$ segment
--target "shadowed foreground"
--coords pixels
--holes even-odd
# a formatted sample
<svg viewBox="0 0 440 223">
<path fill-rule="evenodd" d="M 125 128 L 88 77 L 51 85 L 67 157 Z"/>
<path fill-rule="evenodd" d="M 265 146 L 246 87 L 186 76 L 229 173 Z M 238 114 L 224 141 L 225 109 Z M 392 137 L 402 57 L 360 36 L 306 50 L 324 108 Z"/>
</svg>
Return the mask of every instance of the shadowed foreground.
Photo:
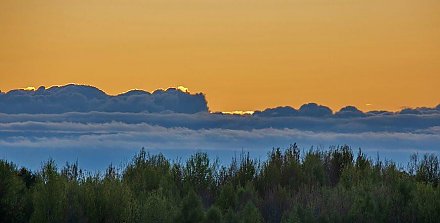
<svg viewBox="0 0 440 223">
<path fill-rule="evenodd" d="M 233 159 L 229 166 L 219 166 L 215 160 L 210 160 L 206 153 L 196 153 L 185 162 L 171 162 L 162 155 L 151 155 L 142 149 L 122 170 L 110 165 L 105 173 L 97 174 L 85 173 L 75 164 L 67 164 L 59 170 L 52 159 L 46 162 L 38 172 L 32 172 L 24 168 L 20 169 L 7 161 L 0 161 L 0 222 L 196 222 L 378 222 L 436 222 L 440 217 L 440 171 L 438 159 L 434 154 L 427 154 L 421 157 L 415 155 L 411 156 L 407 167 L 399 168 L 392 162 L 373 161 L 367 158 L 360 150 L 355 156 L 348 146 L 331 148 L 327 151 L 309 151 L 302 155 L 296 144 L 285 150 L 274 149 L 269 153 L 266 162 L 252 160 L 248 153 Z"/>
</svg>

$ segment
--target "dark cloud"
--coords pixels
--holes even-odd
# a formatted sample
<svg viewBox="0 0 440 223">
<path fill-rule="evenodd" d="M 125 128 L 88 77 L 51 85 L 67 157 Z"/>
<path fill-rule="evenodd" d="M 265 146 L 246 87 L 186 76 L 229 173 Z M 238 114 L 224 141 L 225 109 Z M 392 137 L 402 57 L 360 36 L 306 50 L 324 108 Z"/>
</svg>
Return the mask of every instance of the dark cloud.
<svg viewBox="0 0 440 223">
<path fill-rule="evenodd" d="M 364 117 L 367 115 L 355 107 L 353 106 L 348 106 L 341 109 L 341 110 L 335 113 L 335 116 L 338 117 L 346 118 L 359 117 Z"/>
<path fill-rule="evenodd" d="M 397 113 L 402 114 L 417 114 L 440 114 L 440 105 L 436 106 L 438 107 L 432 108 L 423 107 L 415 108 L 406 108 Z"/>
<path fill-rule="evenodd" d="M 254 113 L 254 116 L 265 117 L 282 117 L 297 116 L 320 117 L 328 117 L 333 115 L 333 113 L 331 109 L 325 106 L 319 105 L 315 103 L 309 103 L 303 105 L 297 110 L 289 106 L 279 107 L 273 108 L 269 108 L 263 111 L 258 111 Z"/>
<path fill-rule="evenodd" d="M 301 106 L 299 110 L 299 114 L 304 116 L 319 117 L 327 117 L 332 115 L 333 113 L 331 109 L 325 106 L 319 105 L 315 103 L 309 103 Z"/>
<path fill-rule="evenodd" d="M 331 109 L 325 106 L 319 105 L 315 103 L 309 103 L 301 106 L 299 110 L 288 106 L 283 107 L 269 108 L 262 111 L 256 111 L 253 116 L 264 117 L 291 117 L 295 116 L 316 117 L 329 117 L 348 118 L 363 117 L 372 116 L 395 115 L 433 115 L 440 114 L 440 105 L 434 108 L 421 107 L 419 108 L 406 108 L 401 110 L 397 112 L 383 111 L 372 111 L 364 112 L 353 106 L 347 106 L 338 111 L 334 113 Z"/>
<path fill-rule="evenodd" d="M 418 114 L 422 114 L 422 112 L 418 109 L 413 109 L 407 108 L 402 110 L 398 113 L 401 114 L 413 114 L 417 115 Z"/>
<path fill-rule="evenodd" d="M 265 111 L 257 111 L 253 114 L 254 116 L 267 117 L 278 117 L 293 116 L 297 116 L 299 112 L 295 109 L 289 106 L 286 106 L 282 107 L 270 108 L 263 110 Z"/>
<path fill-rule="evenodd" d="M 70 84 L 62 87 L 55 86 L 47 89 L 41 87 L 34 91 L 24 90 L 13 90 L 4 94 L 0 94 L 0 112 L 12 114 L 22 113 L 37 114 L 52 114 L 70 112 L 87 112 L 92 111 L 115 112 L 165 112 L 188 113 L 207 112 L 208 108 L 204 94 L 191 94 L 172 88 L 165 90 L 157 90 L 151 94 L 147 92 L 136 90 L 115 96 L 111 96 L 96 88 L 91 86 L 77 85 Z"/>
</svg>

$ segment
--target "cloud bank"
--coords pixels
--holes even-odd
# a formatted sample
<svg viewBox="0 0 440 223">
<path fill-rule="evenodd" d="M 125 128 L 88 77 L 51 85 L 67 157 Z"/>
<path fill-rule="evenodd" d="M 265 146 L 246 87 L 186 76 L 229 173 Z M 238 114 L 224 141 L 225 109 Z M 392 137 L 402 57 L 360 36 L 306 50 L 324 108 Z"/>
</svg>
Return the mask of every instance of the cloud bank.
<svg viewBox="0 0 440 223">
<path fill-rule="evenodd" d="M 204 94 L 191 94 L 175 88 L 170 88 L 166 90 L 157 90 L 152 93 L 139 90 L 134 90 L 115 96 L 108 95 L 97 88 L 90 86 L 69 84 L 65 86 L 56 86 L 48 88 L 42 87 L 35 90 L 13 90 L 6 93 L 0 93 L 0 112 L 11 114 L 23 113 L 34 114 L 52 114 L 70 112 L 87 112 L 91 111 L 114 112 L 165 112 L 188 113 L 207 112 L 208 108 Z"/>
<path fill-rule="evenodd" d="M 41 87 L 37 89 L 31 88 L 12 90 L 6 93 L 0 91 L 0 113 L 13 114 L 25 113 L 26 114 L 60 114 L 68 112 L 89 112 L 93 111 L 106 112 L 127 112 L 136 113 L 140 112 L 159 113 L 167 112 L 191 114 L 209 111 L 206 99 L 203 93 L 191 94 L 186 87 L 170 88 L 166 90 L 157 90 L 152 93 L 140 90 L 133 90 L 114 96 L 109 95 L 97 88 L 92 86 L 70 84 L 63 86 L 54 86 L 49 88 Z M 271 108 L 261 111 L 257 111 L 252 115 L 262 117 L 289 117 L 294 116 L 317 117 L 329 117 L 333 116 L 342 118 L 372 116 L 376 115 L 407 114 L 419 115 L 428 114 L 440 114 L 440 104 L 434 108 L 408 108 L 395 113 L 384 111 L 372 111 L 365 113 L 352 106 L 347 106 L 336 112 L 325 106 L 314 103 L 309 103 L 301 106 L 298 110 L 288 106 Z"/>
<path fill-rule="evenodd" d="M 62 162 L 78 160 L 85 162 L 85 167 L 91 169 L 102 169 L 111 162 L 119 163 L 122 158 L 128 159 L 142 147 L 152 151 L 167 153 L 171 157 L 184 156 L 200 149 L 228 161 L 234 153 L 242 150 L 249 151 L 256 158 L 264 158 L 267 151 L 273 147 L 285 147 L 296 142 L 304 149 L 308 149 L 312 146 L 326 148 L 333 145 L 349 144 L 355 148 L 360 147 L 372 156 L 378 151 L 382 156 L 399 161 L 406 161 L 411 152 L 427 152 L 440 153 L 440 107 L 407 109 L 397 112 L 377 111 L 363 112 L 352 106 L 347 106 L 336 112 L 325 106 L 314 103 L 306 104 L 297 109 L 288 106 L 273 108 L 255 112 L 251 115 L 230 115 L 219 113 L 210 113 L 204 94 L 191 94 L 186 90 L 175 89 L 159 90 L 152 93 L 136 90 L 115 96 L 108 95 L 96 88 L 88 86 L 69 85 L 61 87 L 41 88 L 35 90 L 16 90 L 0 94 L 0 157 L 37 169 L 42 160 L 52 157 Z"/>
</svg>

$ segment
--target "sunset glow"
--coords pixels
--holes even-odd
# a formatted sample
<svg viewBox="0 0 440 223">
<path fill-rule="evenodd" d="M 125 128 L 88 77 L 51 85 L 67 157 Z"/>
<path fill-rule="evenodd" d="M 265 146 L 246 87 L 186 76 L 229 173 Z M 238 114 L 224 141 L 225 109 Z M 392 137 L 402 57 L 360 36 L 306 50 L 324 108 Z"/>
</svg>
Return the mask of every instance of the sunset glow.
<svg viewBox="0 0 440 223">
<path fill-rule="evenodd" d="M 25 87 L 27 88 L 23 88 L 23 90 L 28 91 L 34 91 L 37 89 L 34 87 Z"/>
<path fill-rule="evenodd" d="M 93 85 L 112 95 L 132 89 L 141 89 L 151 92 L 156 89 L 182 85 L 194 92 L 203 92 L 209 101 L 209 107 L 215 111 L 254 110 L 283 105 L 296 107 L 309 102 L 324 104 L 336 110 L 346 105 L 353 105 L 363 110 L 398 110 L 405 107 L 436 106 L 440 101 L 440 14 L 440 0 L 405 1 L 397 0 L 349 1 L 344 0 L 326 1 L 294 0 L 290 1 L 270 0 L 205 1 L 149 0 L 114 1 L 94 0 L 67 1 L 33 0 L 25 1 L 5 0 L 0 2 L 0 88 L 2 92 L 28 86 L 48 86 L 72 83 Z"/>
<path fill-rule="evenodd" d="M 189 93 L 189 89 L 183 86 L 178 86 L 177 89 L 183 92 L 188 93 Z"/>
<path fill-rule="evenodd" d="M 222 112 L 223 114 L 234 115 L 251 115 L 255 112 L 253 111 L 231 111 L 229 112 Z"/>
</svg>

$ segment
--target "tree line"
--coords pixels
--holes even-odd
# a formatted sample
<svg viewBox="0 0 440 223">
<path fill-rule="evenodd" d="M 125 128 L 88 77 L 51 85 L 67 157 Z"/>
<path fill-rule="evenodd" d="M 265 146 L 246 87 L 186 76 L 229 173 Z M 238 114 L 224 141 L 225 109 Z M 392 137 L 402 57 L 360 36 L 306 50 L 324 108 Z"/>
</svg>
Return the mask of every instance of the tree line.
<svg viewBox="0 0 440 223">
<path fill-rule="evenodd" d="M 178 222 L 187 223 L 222 222 L 233 223 L 280 222 L 284 223 L 303 222 L 438 222 L 440 218 L 440 171 L 438 158 L 435 154 L 412 155 L 406 168 L 398 167 L 394 162 L 369 159 L 360 149 L 356 154 L 349 146 L 332 147 L 325 151 L 311 149 L 302 153 L 297 145 L 293 144 L 287 149 L 274 148 L 269 152 L 265 161 L 254 160 L 247 152 L 235 157 L 229 165 L 221 165 L 215 160 L 210 159 L 206 153 L 197 152 L 185 161 L 170 161 L 161 154 L 151 154 L 143 149 L 133 157 L 132 161 L 120 169 L 110 165 L 104 173 L 87 173 L 78 167 L 78 163 L 67 164 L 59 169 L 52 159 L 44 163 L 40 170 L 34 172 L 4 160 L 0 160 L 0 222 Z"/>
</svg>

